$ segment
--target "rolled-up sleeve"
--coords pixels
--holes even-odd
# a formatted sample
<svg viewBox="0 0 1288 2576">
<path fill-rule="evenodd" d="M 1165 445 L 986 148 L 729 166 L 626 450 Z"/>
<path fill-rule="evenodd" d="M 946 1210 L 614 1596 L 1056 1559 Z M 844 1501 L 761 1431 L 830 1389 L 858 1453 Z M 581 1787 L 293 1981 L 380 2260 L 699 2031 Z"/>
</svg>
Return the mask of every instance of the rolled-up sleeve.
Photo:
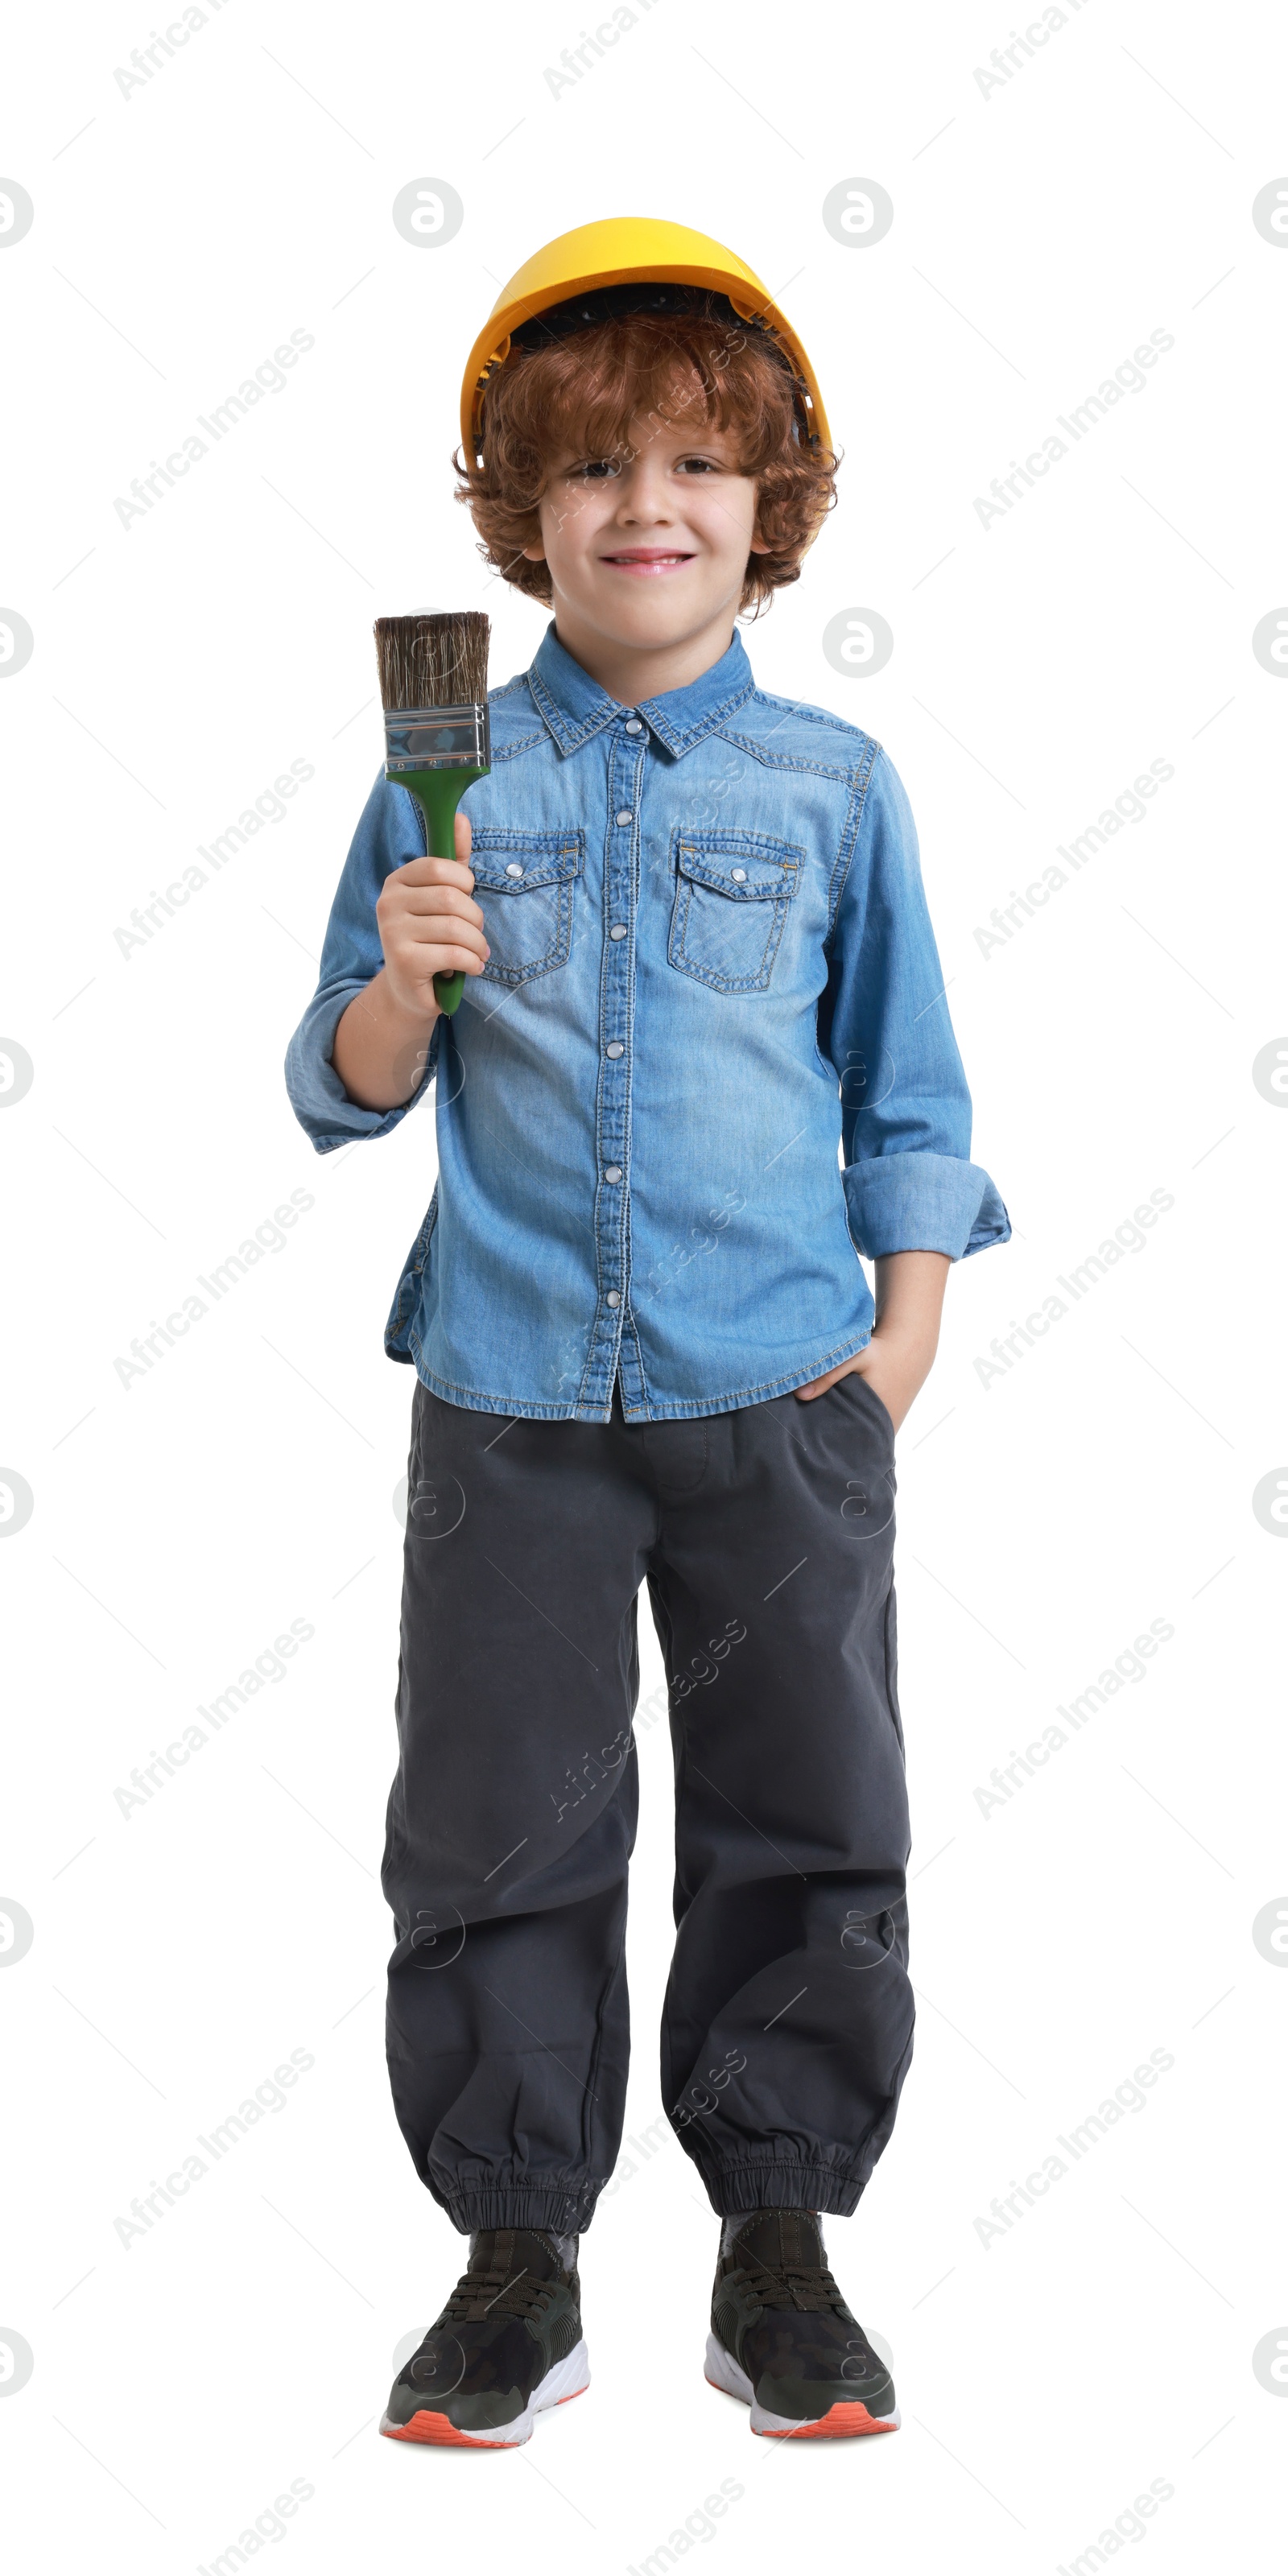
<svg viewBox="0 0 1288 2576">
<path fill-rule="evenodd" d="M 944 981 L 922 884 L 916 831 L 905 790 L 883 751 L 877 753 L 831 935 L 826 1044 L 841 1086 L 844 1183 L 851 1233 L 859 1251 L 869 1259 L 916 1248 L 937 1251 L 956 1259 L 1010 1238 L 1008 1214 L 989 1173 L 970 1161 L 971 1101 L 945 998 Z"/>
<path fill-rule="evenodd" d="M 424 1074 L 407 1102 L 385 1111 L 364 1108 L 350 1099 L 331 1059 L 338 1025 L 354 996 L 365 988 L 384 963 L 376 916 L 376 900 L 389 873 L 425 852 L 419 810 L 409 793 L 380 776 L 374 785 L 355 832 L 330 913 L 316 990 L 290 1042 L 285 1061 L 286 1089 L 297 1118 L 320 1154 L 349 1142 L 390 1132 L 430 1088 L 437 1065 L 442 1019 L 435 1020 Z"/>
</svg>

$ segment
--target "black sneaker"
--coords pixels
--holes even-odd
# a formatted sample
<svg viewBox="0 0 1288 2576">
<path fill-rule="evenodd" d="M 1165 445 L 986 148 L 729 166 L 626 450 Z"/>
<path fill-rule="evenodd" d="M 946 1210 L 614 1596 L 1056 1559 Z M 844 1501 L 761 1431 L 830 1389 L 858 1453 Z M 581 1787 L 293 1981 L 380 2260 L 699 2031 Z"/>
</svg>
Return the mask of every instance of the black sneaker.
<svg viewBox="0 0 1288 2576">
<path fill-rule="evenodd" d="M 891 2377 L 845 2302 L 826 2264 L 820 2219 L 811 2211 L 774 2209 L 724 2219 L 707 2349 L 706 2376 L 711 2384 L 750 2405 L 752 2432 L 775 2436 L 836 2438 L 894 2430 L 901 2424 Z"/>
<path fill-rule="evenodd" d="M 587 2348 L 582 2338 L 576 2237 L 559 2237 L 546 2231 L 497 2229 L 472 2236 L 468 2266 L 446 2306 L 394 2383 L 379 2431 L 395 2439 L 433 2444 L 492 2447 L 518 2445 L 530 2439 L 537 2413 L 583 2392 L 589 2380 Z"/>
</svg>

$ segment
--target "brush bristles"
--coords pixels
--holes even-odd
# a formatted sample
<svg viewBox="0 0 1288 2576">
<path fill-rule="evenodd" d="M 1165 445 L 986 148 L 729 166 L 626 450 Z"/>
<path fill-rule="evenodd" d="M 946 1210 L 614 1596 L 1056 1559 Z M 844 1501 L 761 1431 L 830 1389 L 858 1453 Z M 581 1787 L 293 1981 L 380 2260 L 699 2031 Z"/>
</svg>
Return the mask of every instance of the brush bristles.
<svg viewBox="0 0 1288 2576">
<path fill-rule="evenodd" d="M 486 701 L 490 620 L 478 611 L 377 619 L 374 626 L 383 707 L 388 710 L 464 705 Z"/>
</svg>

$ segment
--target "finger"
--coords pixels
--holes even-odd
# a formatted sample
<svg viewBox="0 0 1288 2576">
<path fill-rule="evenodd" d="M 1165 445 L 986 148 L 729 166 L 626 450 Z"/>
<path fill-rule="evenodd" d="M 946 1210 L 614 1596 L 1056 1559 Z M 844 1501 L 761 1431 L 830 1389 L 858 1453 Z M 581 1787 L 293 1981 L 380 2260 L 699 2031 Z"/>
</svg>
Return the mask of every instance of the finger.
<svg viewBox="0 0 1288 2576">
<path fill-rule="evenodd" d="M 470 891 L 474 881 L 472 871 L 457 858 L 448 859 L 436 856 L 423 855 L 413 859 L 391 873 L 386 885 L 402 884 L 419 885 L 443 884 L 459 886 L 466 892 Z"/>
<path fill-rule="evenodd" d="M 844 1376 L 852 1371 L 855 1364 L 850 1362 L 841 1365 L 817 1380 L 808 1383 L 805 1387 L 794 1390 L 798 1397 L 809 1400 L 828 1390 Z"/>
<path fill-rule="evenodd" d="M 405 982 L 410 986 L 428 990 L 437 976 L 457 972 L 476 977 L 484 972 L 484 961 L 466 948 L 452 944 L 437 943 L 416 949 L 414 962 L 403 959 L 402 972 Z"/>
<path fill-rule="evenodd" d="M 481 926 L 484 920 L 482 909 L 466 892 L 454 886 L 436 885 L 421 887 L 398 888 L 396 898 L 397 918 L 449 917 Z"/>
<path fill-rule="evenodd" d="M 460 971 L 473 976 L 481 976 L 486 960 L 462 945 L 441 945 L 437 948 L 422 952 L 432 960 L 431 975 Z"/>
<path fill-rule="evenodd" d="M 441 914 L 406 918 L 400 925 L 397 936 L 391 943 L 394 952 L 414 953 L 419 965 L 426 948 L 448 944 L 457 946 L 484 960 L 491 956 L 490 946 L 482 929 L 469 922 L 456 922 Z"/>
<path fill-rule="evenodd" d="M 472 826 L 469 816 L 458 809 L 454 822 L 455 844 L 455 853 L 457 861 L 468 868 L 472 845 Z"/>
</svg>

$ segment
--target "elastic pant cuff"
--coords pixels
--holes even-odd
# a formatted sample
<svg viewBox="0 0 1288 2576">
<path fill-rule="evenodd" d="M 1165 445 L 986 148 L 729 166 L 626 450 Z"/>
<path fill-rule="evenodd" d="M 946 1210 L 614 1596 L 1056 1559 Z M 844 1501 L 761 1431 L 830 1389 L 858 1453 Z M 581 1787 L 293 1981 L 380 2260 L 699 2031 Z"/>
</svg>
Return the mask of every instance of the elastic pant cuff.
<svg viewBox="0 0 1288 2576">
<path fill-rule="evenodd" d="M 588 2183 L 569 2182 L 511 2187 L 476 2188 L 445 2197 L 444 2204 L 455 2226 L 464 2234 L 495 2228 L 544 2228 L 562 2236 L 583 2233 L 594 2210 L 598 2188 Z"/>
<path fill-rule="evenodd" d="M 866 2178 L 828 2165 L 791 2160 L 780 2162 L 751 2162 L 698 2168 L 714 2210 L 723 2218 L 763 2208 L 813 2209 L 823 2214 L 849 2216 L 856 2210 Z"/>
</svg>

